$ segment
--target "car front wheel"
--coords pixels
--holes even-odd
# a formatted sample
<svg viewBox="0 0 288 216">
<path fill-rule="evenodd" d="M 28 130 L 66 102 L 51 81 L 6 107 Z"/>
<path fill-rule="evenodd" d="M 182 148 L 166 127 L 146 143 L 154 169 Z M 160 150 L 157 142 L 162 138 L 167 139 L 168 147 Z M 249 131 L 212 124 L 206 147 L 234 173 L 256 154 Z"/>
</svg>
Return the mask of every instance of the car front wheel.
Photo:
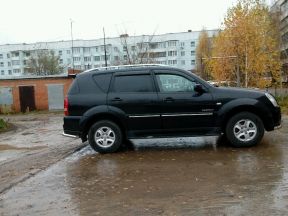
<svg viewBox="0 0 288 216">
<path fill-rule="evenodd" d="M 113 122 L 106 120 L 102 120 L 104 121 L 95 122 L 97 123 L 93 124 L 89 131 L 88 137 L 89 141 L 89 143 L 94 150 L 100 153 L 109 153 L 116 152 L 119 148 L 121 146 L 122 140 L 122 135 L 121 130 L 118 125 L 117 125 Z"/>
<path fill-rule="evenodd" d="M 262 120 L 256 115 L 252 113 L 248 112 L 242 112 L 237 114 L 230 118 L 226 126 L 225 133 L 226 131 L 226 136 L 231 145 L 235 147 L 248 147 L 253 146 L 259 143 L 261 140 L 264 134 L 264 128 Z"/>
</svg>

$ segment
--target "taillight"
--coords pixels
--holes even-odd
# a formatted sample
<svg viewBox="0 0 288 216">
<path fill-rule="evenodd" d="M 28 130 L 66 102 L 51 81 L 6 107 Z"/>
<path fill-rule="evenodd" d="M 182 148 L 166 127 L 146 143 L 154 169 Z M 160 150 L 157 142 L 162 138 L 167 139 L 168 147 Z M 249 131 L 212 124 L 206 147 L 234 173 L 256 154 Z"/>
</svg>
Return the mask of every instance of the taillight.
<svg viewBox="0 0 288 216">
<path fill-rule="evenodd" d="M 65 97 L 64 102 L 64 115 L 67 116 L 69 115 L 68 107 L 69 105 L 68 101 L 68 97 Z"/>
</svg>

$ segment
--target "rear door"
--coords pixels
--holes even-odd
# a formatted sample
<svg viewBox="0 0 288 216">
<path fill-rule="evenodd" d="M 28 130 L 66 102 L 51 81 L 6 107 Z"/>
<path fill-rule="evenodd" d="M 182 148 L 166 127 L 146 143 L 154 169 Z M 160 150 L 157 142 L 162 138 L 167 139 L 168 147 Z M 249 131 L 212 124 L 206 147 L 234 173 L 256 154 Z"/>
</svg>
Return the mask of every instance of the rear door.
<svg viewBox="0 0 288 216">
<path fill-rule="evenodd" d="M 193 77 L 186 74 L 175 71 L 163 70 L 155 71 L 155 76 L 156 82 L 158 86 L 159 96 L 159 100 L 161 104 L 161 113 L 163 125 L 163 130 L 182 131 L 196 131 L 197 133 L 202 132 L 204 133 L 214 127 L 214 114 L 213 112 L 215 107 L 211 93 L 208 92 L 200 93 L 194 91 L 194 86 L 199 83 Z"/>
<path fill-rule="evenodd" d="M 149 71 L 141 72 L 129 72 L 115 73 L 113 77 L 112 84 L 108 96 L 108 105 L 119 109 L 124 112 L 127 118 L 128 126 L 130 131 L 134 131 L 136 133 L 144 133 L 150 131 L 161 129 L 160 108 L 154 82 L 153 81 L 151 73 Z"/>
</svg>

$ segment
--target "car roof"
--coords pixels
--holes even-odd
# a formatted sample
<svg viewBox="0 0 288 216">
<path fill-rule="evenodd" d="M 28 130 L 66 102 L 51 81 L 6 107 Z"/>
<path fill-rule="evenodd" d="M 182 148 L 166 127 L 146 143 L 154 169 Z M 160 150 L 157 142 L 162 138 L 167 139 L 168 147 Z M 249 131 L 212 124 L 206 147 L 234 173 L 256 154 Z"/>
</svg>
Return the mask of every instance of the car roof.
<svg viewBox="0 0 288 216">
<path fill-rule="evenodd" d="M 129 72 L 134 71 L 132 72 L 142 71 L 146 69 L 168 69 L 181 70 L 181 69 L 174 67 L 172 67 L 167 65 L 153 64 L 141 64 L 137 65 L 122 65 L 116 66 L 102 67 L 90 69 L 83 72 L 77 75 L 77 76 L 82 75 L 95 74 L 108 73 L 121 72 L 125 72 L 125 71 Z"/>
</svg>

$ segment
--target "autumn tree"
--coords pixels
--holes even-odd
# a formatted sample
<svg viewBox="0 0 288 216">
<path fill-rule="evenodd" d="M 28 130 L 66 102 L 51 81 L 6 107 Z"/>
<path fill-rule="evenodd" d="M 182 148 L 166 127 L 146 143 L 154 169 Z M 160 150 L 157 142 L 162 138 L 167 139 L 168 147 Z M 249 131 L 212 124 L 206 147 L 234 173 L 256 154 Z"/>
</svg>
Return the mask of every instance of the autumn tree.
<svg viewBox="0 0 288 216">
<path fill-rule="evenodd" d="M 213 77 L 217 80 L 226 80 L 237 81 L 238 86 L 249 86 L 264 87 L 269 83 L 265 77 L 272 77 L 273 82 L 276 83 L 280 81 L 280 63 L 279 40 L 275 35 L 277 31 L 270 16 L 268 7 L 261 0 L 239 0 L 235 6 L 229 9 L 223 23 L 223 30 L 214 38 L 213 45 L 212 56 L 209 61 L 209 65 L 211 68 Z"/>
<path fill-rule="evenodd" d="M 55 55 L 54 51 L 46 50 L 41 50 L 36 50 L 32 52 L 28 61 L 27 62 L 27 66 L 25 72 L 26 74 L 37 75 L 50 75 L 59 74 L 63 72 L 63 67 L 60 66 L 59 61 L 59 57 Z"/>
<path fill-rule="evenodd" d="M 198 75 L 207 80 L 210 79 L 209 70 L 209 66 L 208 68 L 207 62 L 211 56 L 212 49 L 211 44 L 211 39 L 205 29 L 204 29 L 200 32 L 198 44 L 196 50 L 196 63 L 197 71 Z"/>
</svg>

